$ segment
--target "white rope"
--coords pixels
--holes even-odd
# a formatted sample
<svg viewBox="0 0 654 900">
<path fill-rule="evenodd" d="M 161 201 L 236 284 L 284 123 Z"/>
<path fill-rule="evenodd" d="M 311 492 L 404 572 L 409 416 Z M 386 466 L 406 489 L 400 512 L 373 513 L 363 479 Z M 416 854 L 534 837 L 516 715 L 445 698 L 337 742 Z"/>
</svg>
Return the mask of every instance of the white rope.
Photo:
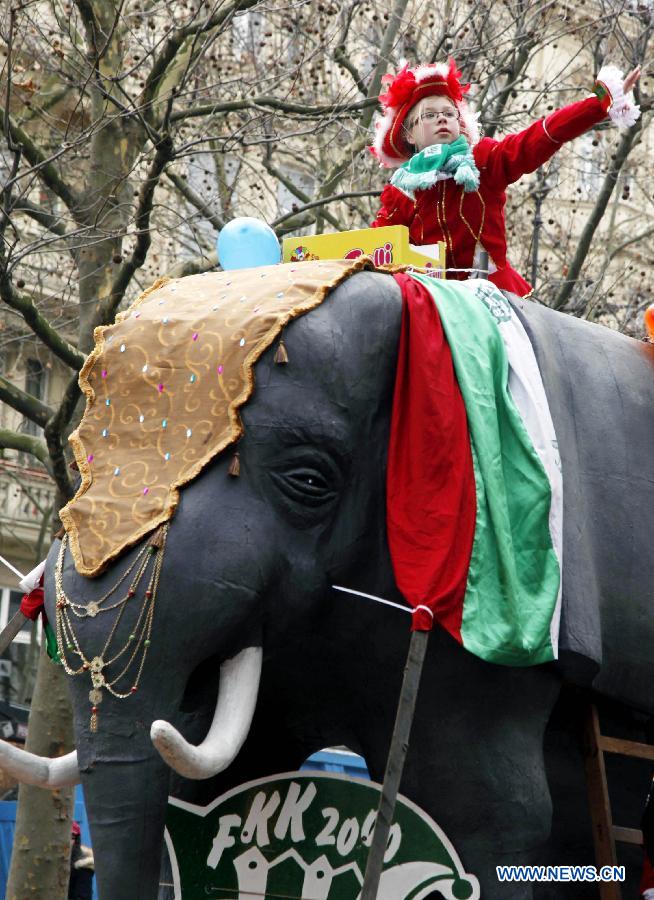
<svg viewBox="0 0 654 900">
<path fill-rule="evenodd" d="M 431 618 L 432 622 L 434 618 L 434 616 L 433 611 L 427 606 L 421 604 L 416 607 L 415 606 L 415 611 L 420 610 L 424 610 L 428 613 Z"/>
<path fill-rule="evenodd" d="M 332 588 L 336 590 L 348 593 L 368 599 L 392 607 L 413 615 L 413 609 L 407 607 L 397 603 L 383 599 L 374 595 L 337 585 L 332 585 Z"/>
</svg>

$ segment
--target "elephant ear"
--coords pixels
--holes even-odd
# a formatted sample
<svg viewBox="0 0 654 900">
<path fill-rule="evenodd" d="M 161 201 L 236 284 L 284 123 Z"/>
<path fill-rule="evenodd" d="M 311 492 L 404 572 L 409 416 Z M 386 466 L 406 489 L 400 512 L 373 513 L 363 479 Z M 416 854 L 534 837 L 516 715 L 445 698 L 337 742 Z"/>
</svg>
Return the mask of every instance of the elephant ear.
<svg viewBox="0 0 654 900">
<path fill-rule="evenodd" d="M 253 393 L 255 363 L 291 320 L 319 306 L 335 286 L 363 268 L 374 268 L 369 258 L 354 260 L 325 260 L 198 275 L 156 282 L 113 325 L 95 329 L 96 345 L 80 373 L 80 384 L 86 396 L 86 409 L 80 425 L 70 438 L 83 481 L 75 497 L 61 510 L 61 519 L 68 534 L 76 568 L 81 575 L 96 576 L 111 561 L 173 515 L 179 501 L 179 489 L 196 477 L 209 462 L 240 438 L 243 432 L 239 411 Z M 289 359 L 278 347 L 279 362 Z"/>
</svg>

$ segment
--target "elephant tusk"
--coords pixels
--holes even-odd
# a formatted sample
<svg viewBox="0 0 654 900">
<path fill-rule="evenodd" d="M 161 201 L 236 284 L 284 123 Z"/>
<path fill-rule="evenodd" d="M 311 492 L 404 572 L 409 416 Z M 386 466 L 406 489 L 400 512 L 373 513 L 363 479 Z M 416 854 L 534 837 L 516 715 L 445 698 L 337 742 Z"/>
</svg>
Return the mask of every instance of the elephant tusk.
<svg viewBox="0 0 654 900">
<path fill-rule="evenodd" d="M 213 721 L 203 742 L 199 746 L 190 745 L 171 724 L 162 720 L 154 721 L 151 727 L 151 738 L 157 750 L 170 767 L 182 776 L 192 779 L 204 779 L 212 777 L 227 768 L 236 757 L 249 732 L 257 700 L 262 664 L 262 647 L 250 647 L 243 650 L 233 658 L 223 663 L 220 670 L 220 686 Z"/>
<path fill-rule="evenodd" d="M 81 780 L 78 766 L 77 753 L 73 751 L 63 756 L 52 758 L 42 757 L 14 746 L 4 741 L 0 741 L 0 768 L 20 782 L 52 790 L 78 784 Z"/>
</svg>

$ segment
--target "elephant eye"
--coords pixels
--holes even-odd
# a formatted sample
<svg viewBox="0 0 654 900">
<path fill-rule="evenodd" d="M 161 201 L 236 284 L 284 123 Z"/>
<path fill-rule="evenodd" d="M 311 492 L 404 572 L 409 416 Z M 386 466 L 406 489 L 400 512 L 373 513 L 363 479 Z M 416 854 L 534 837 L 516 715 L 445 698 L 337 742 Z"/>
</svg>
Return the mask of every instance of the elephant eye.
<svg viewBox="0 0 654 900">
<path fill-rule="evenodd" d="M 296 465 L 291 467 L 271 473 L 274 481 L 288 498 L 307 505 L 318 507 L 332 500 L 335 496 L 335 491 L 333 485 L 327 475 L 313 466 Z"/>
</svg>

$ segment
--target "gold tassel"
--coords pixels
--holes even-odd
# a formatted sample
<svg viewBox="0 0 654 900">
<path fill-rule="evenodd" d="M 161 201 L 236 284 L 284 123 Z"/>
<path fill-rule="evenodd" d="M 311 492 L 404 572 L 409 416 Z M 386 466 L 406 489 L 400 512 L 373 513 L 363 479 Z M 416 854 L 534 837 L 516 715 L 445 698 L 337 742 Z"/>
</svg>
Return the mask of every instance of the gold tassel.
<svg viewBox="0 0 654 900">
<path fill-rule="evenodd" d="M 237 477 L 240 476 L 240 458 L 239 453 L 240 452 L 236 451 L 232 459 L 228 470 L 228 474 L 233 477 Z"/>
<path fill-rule="evenodd" d="M 284 342 L 281 337 L 275 354 L 274 359 L 275 364 L 285 365 L 289 362 L 289 358 Z"/>
<path fill-rule="evenodd" d="M 164 530 L 161 525 L 154 533 L 151 538 L 149 542 L 149 546 L 160 550 L 163 546 L 164 540 Z"/>
<path fill-rule="evenodd" d="M 97 733 L 98 727 L 98 718 L 97 711 L 93 711 L 91 715 L 90 722 L 90 733 Z"/>
</svg>

